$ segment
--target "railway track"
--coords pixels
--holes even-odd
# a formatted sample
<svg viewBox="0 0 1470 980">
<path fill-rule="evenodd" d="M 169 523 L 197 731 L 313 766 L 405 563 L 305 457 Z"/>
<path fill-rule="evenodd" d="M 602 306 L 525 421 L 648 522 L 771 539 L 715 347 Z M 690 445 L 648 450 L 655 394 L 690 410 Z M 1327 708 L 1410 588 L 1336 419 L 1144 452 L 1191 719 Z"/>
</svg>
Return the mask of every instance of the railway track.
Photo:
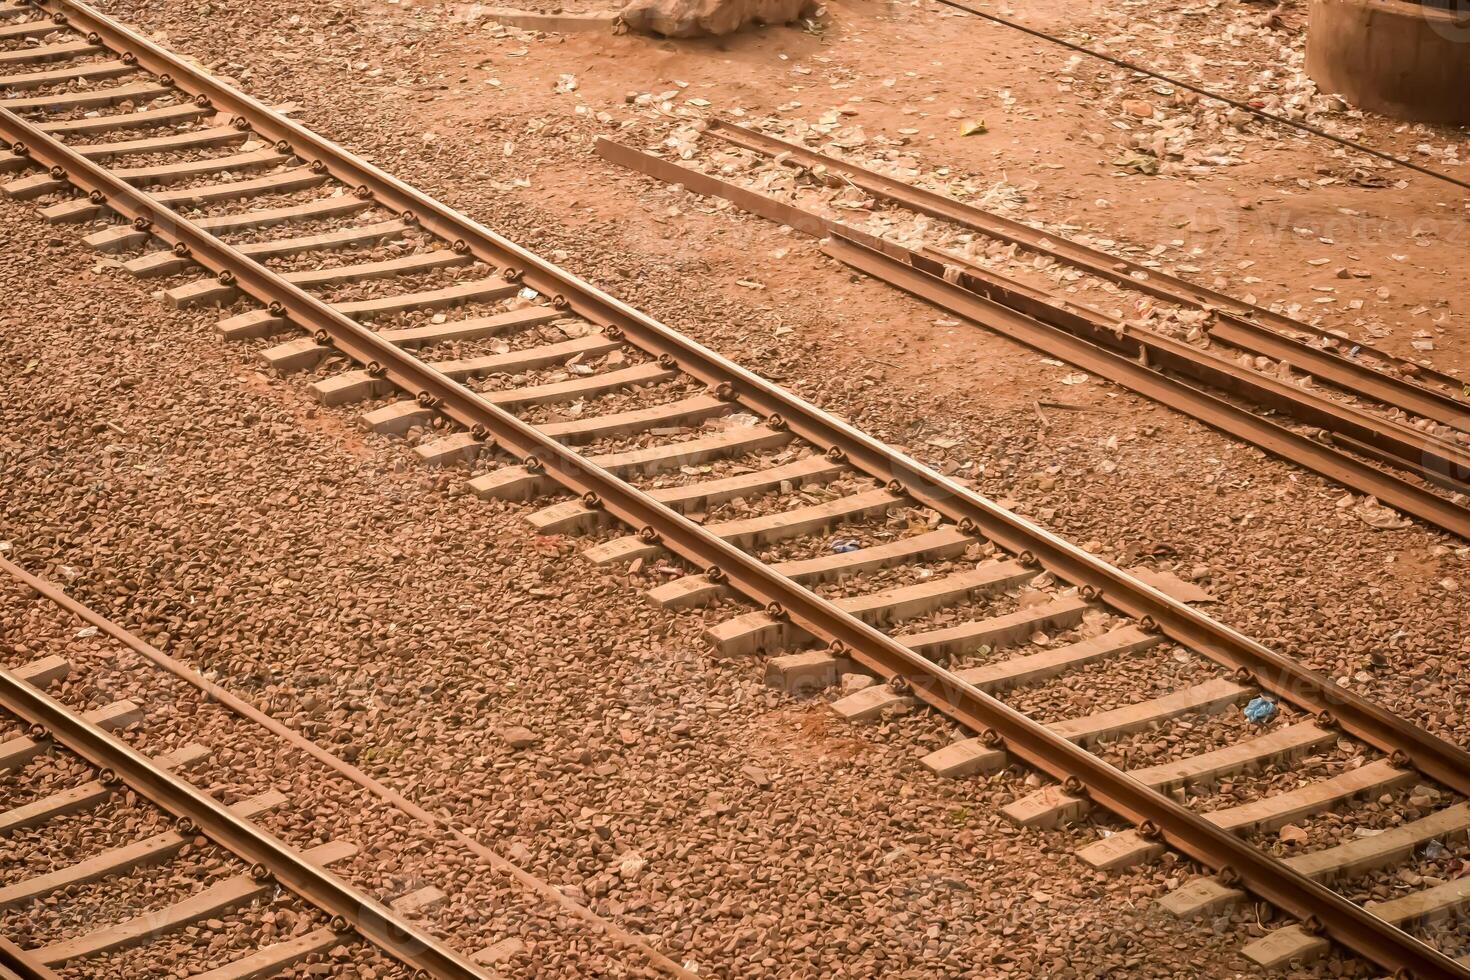
<svg viewBox="0 0 1470 980">
<path fill-rule="evenodd" d="M 0 852 L 6 856 L 0 881 L 0 977 L 137 976 L 142 961 L 167 962 L 171 975 L 236 980 L 294 970 L 300 975 L 493 977 L 545 966 L 527 962 L 528 939 L 540 942 L 536 919 L 565 912 L 574 928 L 612 940 L 637 976 L 639 960 L 659 974 L 690 980 L 694 975 L 458 828 L 452 820 L 429 812 L 38 576 L 0 557 L 0 603 L 17 648 L 0 650 Z M 428 831 L 428 835 L 398 838 L 438 857 L 387 873 L 378 860 L 365 867 L 351 820 L 344 836 L 308 816 L 324 809 L 358 813 L 374 799 L 385 805 L 363 855 L 388 847 L 399 822 Z M 467 960 L 423 930 L 429 925 L 444 930 L 489 889 L 505 916 Z M 263 735 L 276 752 L 296 755 L 298 762 L 277 772 L 294 787 L 290 796 L 262 785 L 260 768 L 238 767 L 240 745 L 257 745 Z M 477 865 L 477 886 L 452 895 L 433 884 L 460 863 Z M 332 878 L 337 873 L 367 874 L 383 905 Z M 362 797 L 293 791 L 316 780 L 357 787 Z M 292 840 L 324 841 L 296 851 L 256 824 L 268 821 Z M 223 786 L 234 801 L 226 811 L 194 786 Z M 504 903 L 501 883 L 512 883 L 532 904 Z M 236 760 L 212 766 L 213 747 Z M 152 755 L 131 750 L 139 744 L 158 746 Z M 120 683 L 127 699 L 107 694 Z M 212 883 L 191 891 L 195 879 Z"/>
<path fill-rule="evenodd" d="M 163 295 L 175 305 L 220 304 L 222 336 L 256 342 L 266 363 L 284 373 L 303 372 L 322 403 L 360 406 L 365 426 L 408 439 L 425 464 L 465 466 L 479 496 L 520 501 L 571 493 L 528 516 L 543 534 L 587 534 L 586 559 L 598 563 L 660 563 L 676 573 L 648 599 L 668 608 L 739 598 L 754 607 L 710 629 L 710 643 L 725 657 L 766 652 L 771 682 L 808 691 L 863 672 L 876 682 L 833 703 L 854 722 L 923 706 L 944 713 L 968 734 L 922 760 L 934 773 L 957 778 L 1021 762 L 1056 781 L 1007 809 L 1023 825 L 1071 819 L 1091 809 L 1114 814 L 1133 828 L 1101 838 L 1079 856 L 1096 867 L 1126 867 L 1175 849 L 1215 872 L 1174 893 L 1169 908 L 1190 915 L 1254 894 L 1298 920 L 1245 951 L 1264 965 L 1317 955 L 1334 939 L 1385 969 L 1415 976 L 1470 976 L 1456 949 L 1437 948 L 1409 930 L 1459 910 L 1468 878 L 1454 878 L 1371 907 L 1352 899 L 1364 877 L 1402 864 L 1428 841 L 1449 844 L 1467 828 L 1470 756 L 1146 583 L 1054 536 L 643 315 L 296 124 L 78 2 L 49 0 L 3 10 L 0 122 L 14 197 L 34 198 L 47 221 L 81 223 L 89 241 L 137 276 L 162 278 Z M 1365 795 L 1392 810 L 1395 829 L 1283 859 L 1262 845 L 1261 833 L 1329 810 L 1350 822 Z M 1098 710 L 1083 717 L 1049 717 L 1046 693 L 1054 683 L 1093 690 Z M 1255 728 L 1232 709 L 1257 697 L 1272 701 L 1275 719 Z M 1221 790 L 1269 774 L 1247 798 Z M 1159 686 L 1136 698 L 1140 676 Z"/>
<path fill-rule="evenodd" d="M 706 129 L 708 155 L 691 167 L 599 137 L 597 151 L 612 162 L 713 197 L 821 239 L 828 255 L 954 313 L 1126 387 L 1283 458 L 1403 510 L 1462 538 L 1470 538 L 1470 409 L 1465 382 L 1326 330 L 1004 217 L 910 185 L 808 147 L 716 119 Z M 884 205 L 867 220 L 872 227 L 889 229 L 886 237 L 868 233 L 830 200 L 853 189 Z M 787 168 L 777 190 L 758 191 L 735 175 L 768 163 Z M 901 241 L 893 216 L 938 218 L 943 224 L 923 231 L 929 242 Z M 1058 272 L 1071 272 L 1096 299 L 1079 300 L 1069 278 L 1065 294 L 1034 273 L 1037 261 Z"/>
<path fill-rule="evenodd" d="M 130 975 L 155 946 L 175 965 L 188 959 L 179 934 L 194 933 L 201 957 L 224 963 L 192 974 L 208 980 L 244 980 L 322 962 L 368 962 L 361 949 L 365 942 L 402 964 L 402 976 L 489 977 L 485 972 L 410 921 L 408 914 L 445 898 L 432 885 L 400 897 L 391 910 L 338 879 L 330 869 L 358 852 L 357 842 L 337 839 L 303 850 L 290 847 L 255 823 L 263 815 L 292 805 L 286 794 L 271 790 L 225 805 L 179 775 L 209 758 L 210 747 L 192 742 L 152 758 L 139 752 L 115 733 L 142 721 L 145 709 L 134 700 L 120 700 L 82 714 L 45 692 L 74 672 L 66 658 L 53 656 L 0 670 L 0 725 L 25 732 L 0 739 L 0 836 L 17 859 L 0 886 L 0 909 L 26 928 L 27 944 L 0 938 L 0 975 L 36 980 L 68 976 Z M 238 949 L 250 940 L 255 947 L 234 957 L 218 950 Z M 283 935 L 276 926 L 289 920 L 294 927 Z M 116 842 L 102 849 L 91 845 L 98 840 Z"/>
</svg>

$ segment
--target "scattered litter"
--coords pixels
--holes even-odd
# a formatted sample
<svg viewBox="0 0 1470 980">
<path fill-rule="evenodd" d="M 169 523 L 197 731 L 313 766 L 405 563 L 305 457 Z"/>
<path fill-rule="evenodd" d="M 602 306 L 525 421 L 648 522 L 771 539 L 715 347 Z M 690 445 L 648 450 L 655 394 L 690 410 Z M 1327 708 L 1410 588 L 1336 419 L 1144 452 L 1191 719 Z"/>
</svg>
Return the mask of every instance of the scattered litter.
<svg viewBox="0 0 1470 980">
<path fill-rule="evenodd" d="M 981 135 L 988 132 L 988 125 L 982 120 L 968 120 L 961 124 L 959 131 L 961 136 Z"/>
<path fill-rule="evenodd" d="M 1448 850 L 1440 840 L 1432 839 L 1426 843 L 1423 853 L 1423 857 L 1429 860 L 1436 860 L 1447 854 Z"/>
<path fill-rule="evenodd" d="M 1243 711 L 1246 719 L 1254 724 L 1264 724 L 1274 718 L 1278 710 L 1275 702 L 1264 696 L 1257 696 L 1248 703 Z"/>
<path fill-rule="evenodd" d="M 830 546 L 832 552 L 837 553 L 848 553 L 856 551 L 861 548 L 861 544 L 859 540 L 855 539 L 834 539 Z"/>
<path fill-rule="evenodd" d="M 79 630 L 74 634 L 74 638 L 90 638 L 99 635 L 99 628 L 95 626 L 88 626 Z"/>
<path fill-rule="evenodd" d="M 1145 175 L 1157 175 L 1160 169 L 1159 158 L 1134 152 L 1128 152 L 1113 161 L 1113 165 Z"/>
<path fill-rule="evenodd" d="M 1364 523 L 1379 530 L 1402 530 L 1412 526 L 1412 522 L 1404 518 L 1395 511 L 1379 503 L 1375 497 L 1367 496 L 1359 500 L 1349 494 L 1338 500 L 1338 509 L 1349 510 Z"/>
</svg>

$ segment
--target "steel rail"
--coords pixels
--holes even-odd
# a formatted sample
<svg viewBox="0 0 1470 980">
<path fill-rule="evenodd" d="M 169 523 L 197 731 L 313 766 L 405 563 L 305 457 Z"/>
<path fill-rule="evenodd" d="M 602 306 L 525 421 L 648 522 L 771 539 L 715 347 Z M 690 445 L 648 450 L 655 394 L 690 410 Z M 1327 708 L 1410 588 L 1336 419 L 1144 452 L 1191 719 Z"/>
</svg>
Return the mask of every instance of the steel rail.
<svg viewBox="0 0 1470 980">
<path fill-rule="evenodd" d="M 554 888 L 454 826 L 452 821 L 431 813 L 310 740 L 178 660 L 166 654 L 55 585 L 0 556 L 0 571 L 67 613 L 92 626 L 172 676 L 196 688 L 206 698 L 274 736 L 430 828 L 451 834 L 456 841 L 487 862 L 492 869 L 509 875 L 533 893 L 587 922 L 589 926 L 648 959 L 652 966 L 682 980 L 700 980 L 697 976 L 584 907 L 571 902 Z M 0 958 L 5 952 L 0 940 Z"/>
<path fill-rule="evenodd" d="M 275 881 L 327 913 L 341 918 L 362 936 L 403 963 L 438 978 L 488 980 L 490 975 L 456 952 L 311 861 L 216 800 L 5 669 L 0 669 L 0 704 L 28 724 L 43 727 L 49 737 L 96 768 L 116 773 L 124 784 L 176 818 L 191 821 L 201 833 L 245 861 L 268 872 Z"/>
<path fill-rule="evenodd" d="M 286 140 L 299 154 L 310 153 L 344 183 L 365 189 L 386 206 L 397 208 L 447 240 L 464 242 L 469 253 L 490 264 L 507 266 L 529 287 L 564 300 L 568 308 L 592 322 L 622 330 L 631 342 L 652 354 L 672 357 L 681 369 L 713 387 L 728 383 L 730 395 L 763 416 L 777 415 L 797 435 L 829 451 L 840 451 L 856 469 L 883 481 L 896 481 L 915 499 L 953 521 L 967 521 L 1011 553 L 1031 552 L 1064 581 L 1095 589 L 1103 602 L 1131 618 L 1149 617 L 1169 637 L 1229 667 L 1249 669 L 1267 689 L 1315 711 L 1331 711 L 1345 730 L 1386 751 L 1403 750 L 1423 773 L 1470 796 L 1470 753 L 1396 718 L 1373 703 L 1163 593 L 936 472 L 592 286 L 227 85 L 77 0 L 41 0 L 40 7 L 64 13 L 75 28 L 99 34 L 96 42 L 135 56 L 142 67 L 167 74 L 183 89 L 236 113 L 259 134 Z M 350 320 L 344 326 L 361 330 Z"/>
<path fill-rule="evenodd" d="M 1222 341 L 1289 363 L 1318 377 L 1443 424 L 1470 432 L 1470 402 L 1457 399 L 1454 395 L 1384 373 L 1351 358 L 1306 344 L 1280 331 L 1303 333 L 1336 343 L 1344 340 L 1330 332 L 1206 287 L 1003 216 L 906 183 L 791 142 L 717 118 L 709 123 L 707 134 L 742 149 L 768 157 L 780 156 L 806 168 L 820 167 L 868 193 L 906 209 L 936 217 L 1085 270 L 1089 274 L 1158 298 L 1214 312 L 1211 333 Z M 1357 348 L 1384 362 L 1414 372 L 1452 390 L 1470 395 L 1470 383 L 1359 342 Z"/>
<path fill-rule="evenodd" d="M 1294 416 L 1298 421 L 1319 426 L 1372 447 L 1398 464 L 1418 472 L 1429 469 L 1455 492 L 1470 493 L 1470 454 L 1452 443 L 1399 422 L 1332 399 L 1320 393 L 1244 367 L 1234 361 L 1161 332 L 1113 318 L 1090 307 L 1063 301 L 1042 291 L 945 252 L 927 248 L 917 252 L 906 250 L 918 265 L 930 260 L 942 275 L 949 265 L 964 270 L 970 288 L 1005 306 L 1079 336 L 1099 346 L 1170 368 L 1176 373 Z M 869 237 L 860 232 L 837 232 L 862 240 Z"/>
<path fill-rule="evenodd" d="M 0 936 L 0 980 L 59 980 L 59 975 L 49 968 L 36 963 L 19 946 Z"/>
<path fill-rule="evenodd" d="M 1150 354 L 1163 363 L 1276 406 L 1286 406 L 1318 424 L 1327 423 L 1350 437 L 1367 439 L 1376 448 L 1397 450 L 1396 458 L 1417 474 L 1425 461 L 1435 460 L 1460 487 L 1470 470 L 1458 452 L 1431 452 L 1430 443 L 1376 424 L 1372 417 L 1243 369 L 1170 338 L 1134 330 L 1121 337 L 1070 309 L 1030 299 L 1016 307 L 975 296 L 971 302 L 984 304 L 983 312 L 960 315 L 1087 369 L 1346 486 L 1378 498 L 1448 532 L 1470 540 L 1470 509 L 1389 472 L 1352 458 L 1331 445 L 1319 443 L 1099 345 Z M 909 250 L 729 182 L 599 137 L 595 149 L 606 159 L 705 195 L 722 197 L 747 210 L 808 234 L 834 236 L 902 256 L 902 268 L 928 261 L 942 276 L 944 267 Z M 992 292 L 1008 292 L 1019 299 L 1018 290 L 996 281 L 989 284 Z M 1420 462 L 1411 458 L 1415 449 L 1425 452 Z M 930 293 L 918 293 L 945 306 Z M 971 290 L 982 289 L 978 279 Z"/>
<path fill-rule="evenodd" d="M 534 466 L 544 466 L 556 481 L 684 558 L 886 678 L 908 678 L 917 697 L 975 731 L 994 731 L 993 739 L 1020 759 L 1059 779 L 1077 775 L 1097 803 L 1142 826 L 1158 828 L 1160 839 L 1212 868 L 1232 868 L 1251 891 L 1384 967 L 1420 975 L 1470 977 L 1446 957 L 1324 887 L 1293 872 L 1232 835 L 934 664 L 600 468 L 256 263 L 10 113 L 2 112 L 0 129 L 42 166 L 59 166 L 73 184 L 122 216 L 144 220 L 163 241 L 188 247 L 194 260 L 308 330 L 319 330 L 348 356 Z M 864 471 L 897 480 L 911 496 L 1008 548 L 1047 563 L 1064 579 L 1110 581 L 1113 592 L 1091 592 L 1125 613 L 1155 627 L 1221 662 L 1229 655 L 1281 667 L 1277 688 L 1295 678 L 1313 696 L 1327 695 L 1327 681 L 863 434 L 383 174 L 386 186 L 362 185 L 373 196 L 415 200 L 431 212 L 422 224 L 441 223 L 460 230 L 464 250 L 483 258 L 504 249 L 525 263 L 515 276 L 543 293 L 555 293 L 566 306 L 625 335 L 646 350 L 666 349 L 690 375 L 720 378 L 721 393 L 781 422 Z M 1365 718 L 1406 743 L 1405 756 L 1427 774 L 1457 788 L 1470 781 L 1470 765 L 1458 764 L 1461 751 L 1347 692 L 1340 692 L 1335 707 L 1354 719 Z M 369 175 L 381 172 L 341 150 L 337 168 Z"/>
<path fill-rule="evenodd" d="M 1447 957 L 1261 851 L 959 678 L 647 495 L 387 341 L 180 216 L 160 223 L 161 204 L 4 109 L 0 109 L 0 132 L 40 166 L 61 168 L 72 184 L 121 216 L 152 221 L 152 229 L 164 242 L 186 246 L 192 259 L 263 303 L 272 303 L 295 324 L 329 339 L 341 351 L 487 439 L 541 467 L 562 484 L 680 556 L 725 578 L 732 587 L 882 676 L 907 681 L 916 696 L 972 730 L 984 733 L 1017 757 L 1058 779 L 1079 778 L 1094 802 L 1145 828 L 1157 828 L 1157 838 L 1215 870 L 1230 868 L 1246 888 L 1383 967 L 1425 977 L 1470 977 Z M 50 699 L 7 674 L 0 674 L 0 701 L 21 701 L 19 715 L 47 726 L 75 724 Z M 90 761 L 123 771 L 116 761 L 80 753 Z"/>
</svg>

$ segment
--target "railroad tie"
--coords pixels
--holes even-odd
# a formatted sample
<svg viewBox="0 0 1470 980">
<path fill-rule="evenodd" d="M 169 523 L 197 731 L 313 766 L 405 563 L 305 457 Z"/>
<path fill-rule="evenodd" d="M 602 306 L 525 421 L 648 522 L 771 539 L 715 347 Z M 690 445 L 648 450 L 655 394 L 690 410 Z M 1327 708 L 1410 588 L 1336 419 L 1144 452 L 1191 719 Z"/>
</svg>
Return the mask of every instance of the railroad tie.
<svg viewBox="0 0 1470 980">
<path fill-rule="evenodd" d="M 946 524 L 935 530 L 846 552 L 778 563 L 773 566 L 777 572 L 796 581 L 811 585 L 913 561 L 949 560 L 962 555 L 970 545 L 979 544 L 978 539 L 966 534 L 953 525 Z M 660 608 L 673 609 L 705 604 L 729 593 L 728 587 L 703 575 L 688 575 L 652 589 L 647 594 L 649 601 Z"/>
<path fill-rule="evenodd" d="M 823 455 L 814 455 L 765 469 L 760 469 L 726 478 L 648 490 L 652 498 L 682 511 L 703 508 L 737 498 L 831 482 L 848 470 L 844 464 L 830 460 Z M 539 533 L 585 533 L 608 521 L 607 512 L 574 500 L 557 503 L 530 514 L 527 519 Z"/>
<path fill-rule="evenodd" d="M 109 731 L 124 728 L 142 719 L 143 710 L 131 700 L 123 700 L 84 713 L 82 717 L 98 727 Z M 4 742 L 0 742 L 0 771 L 17 768 L 48 749 L 50 742 L 46 738 L 36 739 L 26 736 L 19 736 Z"/>
<path fill-rule="evenodd" d="M 741 548 L 747 548 L 776 541 L 819 533 L 838 524 L 881 516 L 902 502 L 902 498 L 884 489 L 874 489 L 833 500 L 757 517 L 734 520 L 705 526 L 709 532 Z M 652 558 L 661 552 L 661 546 L 645 541 L 634 535 L 627 535 L 589 548 L 582 554 L 595 565 L 631 562 L 638 558 Z M 716 633 L 711 638 L 718 644 L 720 634 Z"/>
<path fill-rule="evenodd" d="M 194 923 L 268 894 L 278 886 L 272 879 L 258 880 L 247 873 L 219 880 L 184 899 L 161 909 L 91 931 L 78 937 L 49 944 L 29 951 L 43 965 L 52 966 L 150 942 L 161 935 L 185 928 Z M 303 857 L 323 867 L 345 860 L 357 852 L 356 846 L 346 841 L 334 841 L 305 850 Z"/>
<path fill-rule="evenodd" d="M 353 938 L 350 933 L 335 931 L 329 928 L 320 928 L 283 942 L 264 947 L 230 963 L 194 976 L 191 980 L 253 980 L 257 978 L 274 976 L 313 954 L 329 951 L 335 947 L 351 942 Z"/>
<path fill-rule="evenodd" d="M 757 425 L 749 427 L 733 426 L 716 434 L 629 451 L 591 456 L 589 461 L 617 476 L 650 475 L 687 465 L 697 465 L 714 459 L 777 449 L 793 439 L 788 431 Z M 486 499 L 527 500 L 548 495 L 560 486 L 555 479 L 541 470 L 529 470 L 523 466 L 509 466 L 470 480 L 470 487 L 479 496 Z"/>
<path fill-rule="evenodd" d="M 1276 829 L 1297 818 L 1326 810 L 1355 797 L 1392 790 L 1415 780 L 1418 775 L 1411 770 L 1400 769 L 1389 760 L 1379 760 L 1329 778 L 1309 783 L 1289 791 L 1237 806 L 1205 813 L 1204 818 L 1220 827 L 1238 833 Z M 1078 849 L 1078 856 L 1091 867 L 1101 870 L 1119 870 L 1151 860 L 1163 852 L 1165 845 L 1155 840 L 1146 839 L 1135 830 L 1126 830 Z"/>
<path fill-rule="evenodd" d="M 1083 743 L 1137 731 L 1184 714 L 1213 711 L 1242 700 L 1252 693 L 1249 689 L 1223 679 L 1215 679 L 1195 686 L 1131 705 L 1049 724 L 1051 731 L 1070 740 Z M 997 771 L 1009 763 L 1005 750 L 988 746 L 980 737 L 961 740 L 929 753 L 919 761 L 936 775 L 956 777 Z M 1118 838 L 1113 836 L 1098 843 L 1105 844 Z"/>
<path fill-rule="evenodd" d="M 175 856 L 192 838 L 176 829 L 159 833 L 135 842 L 106 850 L 77 863 L 0 888 L 0 909 L 4 909 L 66 889 L 114 875 L 126 874 L 137 868 L 167 860 Z M 287 798 L 279 792 L 270 791 L 230 806 L 230 812 L 243 819 L 250 819 L 284 804 Z"/>
<path fill-rule="evenodd" d="M 1248 740 L 1183 759 L 1131 770 L 1128 775 L 1148 786 L 1162 790 L 1195 783 L 1206 783 L 1226 776 L 1301 757 L 1335 740 L 1339 735 L 1310 721 L 1286 726 Z M 1002 812 L 1017 824 L 1030 827 L 1052 827 L 1077 819 L 1090 808 L 1086 800 L 1066 793 L 1061 785 L 1052 783 L 1006 806 Z"/>
<path fill-rule="evenodd" d="M 21 806 L 0 813 L 0 836 L 43 824 L 53 819 L 92 808 L 110 798 L 115 789 L 98 780 L 89 780 L 74 787 L 53 793 Z M 207 757 L 209 753 L 205 747 L 192 743 L 154 759 L 155 764 L 166 770 L 183 769 Z"/>
<path fill-rule="evenodd" d="M 1101 635 L 1056 648 L 991 664 L 953 670 L 957 677 L 987 692 L 1032 683 L 1099 660 L 1131 654 L 1153 647 L 1160 639 L 1131 626 L 1125 626 Z M 900 694 L 887 685 L 866 688 L 835 702 L 830 707 L 848 721 L 876 720 L 889 708 L 917 703 L 912 695 Z M 995 631 L 992 642 L 982 645 L 993 649 L 1015 642 L 1015 634 L 1033 626 L 1027 637 L 1055 622 L 1057 607 L 1035 606 L 1037 618 L 1027 623 L 1025 627 L 1008 625 Z"/>
<path fill-rule="evenodd" d="M 1382 902 L 1368 901 L 1364 907 L 1375 916 L 1393 925 L 1434 921 L 1454 914 L 1470 902 L 1470 877 L 1462 877 L 1443 882 L 1427 889 Z M 1280 968 L 1296 960 L 1306 962 L 1321 956 L 1331 947 L 1328 939 L 1299 925 L 1293 925 L 1274 931 L 1242 948 L 1242 954 L 1267 970 Z"/>
</svg>

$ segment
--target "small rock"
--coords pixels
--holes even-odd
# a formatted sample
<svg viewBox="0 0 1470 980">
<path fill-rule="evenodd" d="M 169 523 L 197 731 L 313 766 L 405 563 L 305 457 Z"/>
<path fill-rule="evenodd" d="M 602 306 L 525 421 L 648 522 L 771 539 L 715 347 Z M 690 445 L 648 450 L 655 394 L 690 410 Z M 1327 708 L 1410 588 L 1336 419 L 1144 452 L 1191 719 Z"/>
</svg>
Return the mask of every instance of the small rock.
<svg viewBox="0 0 1470 980">
<path fill-rule="evenodd" d="M 1307 842 L 1309 838 L 1307 833 L 1301 828 L 1292 824 L 1287 824 L 1281 828 L 1278 835 L 1280 840 L 1284 843 L 1291 844 L 1302 844 Z"/>
<path fill-rule="evenodd" d="M 502 731 L 501 738 L 512 748 L 518 750 L 530 747 L 539 742 L 539 736 L 525 727 L 519 726 L 512 726 Z"/>
</svg>

